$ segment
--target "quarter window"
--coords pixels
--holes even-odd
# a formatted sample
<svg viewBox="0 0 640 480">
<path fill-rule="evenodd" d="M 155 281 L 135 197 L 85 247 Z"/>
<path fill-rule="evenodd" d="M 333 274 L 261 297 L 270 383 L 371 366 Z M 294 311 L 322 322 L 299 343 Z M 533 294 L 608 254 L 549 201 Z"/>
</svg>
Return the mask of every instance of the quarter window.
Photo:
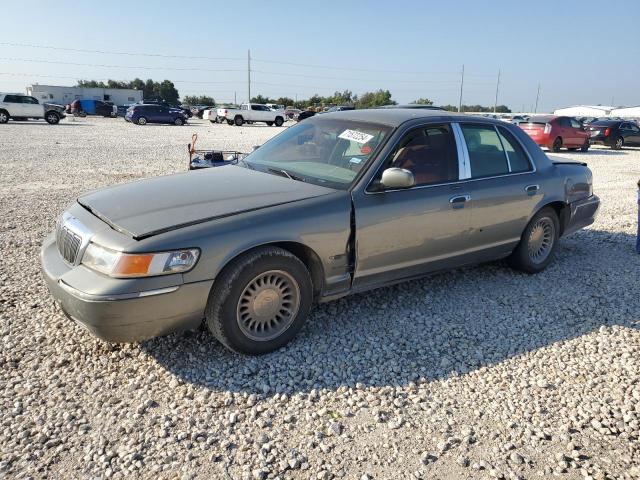
<svg viewBox="0 0 640 480">
<path fill-rule="evenodd" d="M 453 135 L 448 125 L 434 125 L 417 129 L 410 132 L 402 139 L 389 158 L 384 168 L 394 167 L 406 169 L 412 172 L 415 178 L 416 186 L 447 183 L 459 180 L 457 152 Z"/>
<path fill-rule="evenodd" d="M 501 140 L 496 130 L 493 126 L 487 126 L 464 124 L 460 124 L 468 150 L 472 178 L 478 178 L 508 174 L 510 171 L 505 152 L 503 148 Z"/>
<path fill-rule="evenodd" d="M 508 160 L 511 173 L 519 173 L 531 171 L 531 165 L 527 155 L 522 146 L 513 135 L 512 133 L 501 127 L 498 127 L 500 135 Z"/>
</svg>

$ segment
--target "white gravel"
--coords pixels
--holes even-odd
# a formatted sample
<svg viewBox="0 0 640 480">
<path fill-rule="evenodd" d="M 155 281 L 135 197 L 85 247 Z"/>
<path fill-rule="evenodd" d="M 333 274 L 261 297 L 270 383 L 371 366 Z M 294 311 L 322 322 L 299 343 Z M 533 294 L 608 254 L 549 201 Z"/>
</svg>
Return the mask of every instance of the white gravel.
<svg viewBox="0 0 640 480">
<path fill-rule="evenodd" d="M 299 337 L 281 351 L 258 358 L 238 356 L 221 347 L 205 330 L 168 336 L 145 343 L 120 346 L 103 343 L 66 319 L 54 305 L 39 272 L 38 248 L 60 213 L 80 192 L 138 178 L 182 171 L 187 167 L 186 145 L 194 131 L 200 135 L 199 145 L 247 150 L 281 130 L 274 127 L 213 125 L 197 120 L 187 127 L 130 125 L 121 120 L 91 118 L 52 126 L 37 122 L 0 125 L 0 339 L 0 478 L 202 478 L 279 479 L 496 478 L 640 478 L 640 256 L 634 251 L 637 208 L 635 183 L 640 175 L 640 148 L 614 152 L 604 148 L 564 156 L 586 160 L 594 173 L 595 191 L 602 199 L 601 213 L 593 226 L 561 241 L 556 262 L 544 273 L 534 276 L 517 273 L 498 263 L 455 271 L 318 306 Z"/>
</svg>

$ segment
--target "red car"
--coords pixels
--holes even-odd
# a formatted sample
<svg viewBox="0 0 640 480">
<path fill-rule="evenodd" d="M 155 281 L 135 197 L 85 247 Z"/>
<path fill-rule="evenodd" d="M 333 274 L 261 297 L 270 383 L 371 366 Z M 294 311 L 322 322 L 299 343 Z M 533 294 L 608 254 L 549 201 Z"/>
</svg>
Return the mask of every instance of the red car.
<svg viewBox="0 0 640 480">
<path fill-rule="evenodd" d="M 524 130 L 539 146 L 545 147 L 554 152 L 558 152 L 561 148 L 565 147 L 569 150 L 575 150 L 579 149 L 584 152 L 588 150 L 590 145 L 589 134 L 585 129 L 582 123 L 574 118 L 562 116 L 535 116 L 530 118 L 527 122 L 521 122 L 517 125 Z"/>
</svg>

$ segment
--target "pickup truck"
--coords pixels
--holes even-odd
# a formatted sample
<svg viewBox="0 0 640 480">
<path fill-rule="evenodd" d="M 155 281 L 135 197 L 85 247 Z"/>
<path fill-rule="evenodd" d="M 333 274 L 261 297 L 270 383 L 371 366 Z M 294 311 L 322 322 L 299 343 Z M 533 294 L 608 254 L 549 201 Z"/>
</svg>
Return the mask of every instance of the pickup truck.
<svg viewBox="0 0 640 480">
<path fill-rule="evenodd" d="M 285 115 L 283 110 L 278 110 L 274 111 L 265 105 L 253 103 L 246 103 L 241 105 L 239 109 L 221 108 L 217 110 L 217 117 L 222 121 L 226 120 L 229 125 L 241 126 L 245 123 L 250 123 L 263 122 L 270 126 L 274 125 L 278 126 L 282 126 L 285 120 Z"/>
<path fill-rule="evenodd" d="M 21 94 L 0 93 L 0 124 L 7 123 L 10 118 L 15 121 L 31 119 L 44 119 L 50 124 L 57 124 L 61 119 L 65 117 L 64 111 L 64 107 L 52 104 L 40 104 L 38 100 L 34 97 Z"/>
</svg>

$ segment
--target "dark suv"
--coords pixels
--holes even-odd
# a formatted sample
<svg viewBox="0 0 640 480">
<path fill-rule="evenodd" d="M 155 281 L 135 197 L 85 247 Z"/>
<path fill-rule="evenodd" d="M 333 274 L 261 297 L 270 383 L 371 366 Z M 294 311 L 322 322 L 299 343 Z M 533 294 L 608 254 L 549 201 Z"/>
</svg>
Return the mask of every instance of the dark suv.
<svg viewBox="0 0 640 480">
<path fill-rule="evenodd" d="M 590 135 L 590 144 L 600 144 L 605 145 L 617 150 L 622 149 L 625 145 L 630 146 L 640 146 L 640 128 L 631 121 L 609 120 L 597 120 L 588 125 L 587 130 Z"/>
<path fill-rule="evenodd" d="M 128 108 L 125 116 L 125 120 L 140 125 L 144 125 L 148 123 L 156 123 L 182 125 L 186 123 L 187 117 L 181 109 L 174 108 L 162 105 L 152 104 L 146 104 L 140 105 L 133 105 Z"/>
</svg>

